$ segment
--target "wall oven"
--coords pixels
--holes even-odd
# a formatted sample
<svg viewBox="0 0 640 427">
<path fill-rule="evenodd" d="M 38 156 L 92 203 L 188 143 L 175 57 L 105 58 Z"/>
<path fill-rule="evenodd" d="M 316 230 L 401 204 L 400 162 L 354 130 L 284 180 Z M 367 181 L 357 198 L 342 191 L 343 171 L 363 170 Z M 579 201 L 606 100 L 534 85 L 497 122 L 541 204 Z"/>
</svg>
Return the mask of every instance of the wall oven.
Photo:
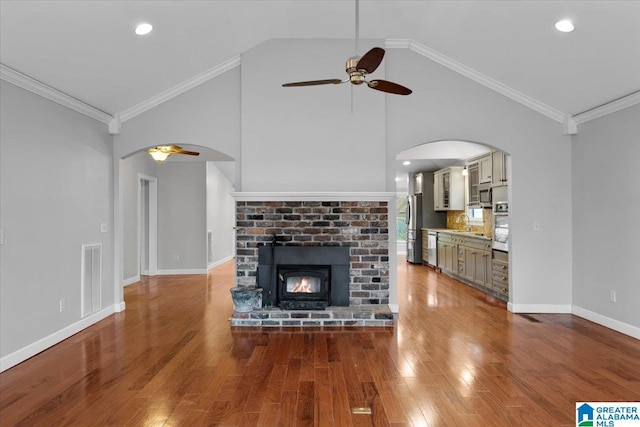
<svg viewBox="0 0 640 427">
<path fill-rule="evenodd" d="M 509 242 L 509 215 L 508 202 L 495 202 L 493 205 L 493 219 L 494 223 L 493 232 L 493 249 L 495 249 L 508 252 Z"/>
</svg>

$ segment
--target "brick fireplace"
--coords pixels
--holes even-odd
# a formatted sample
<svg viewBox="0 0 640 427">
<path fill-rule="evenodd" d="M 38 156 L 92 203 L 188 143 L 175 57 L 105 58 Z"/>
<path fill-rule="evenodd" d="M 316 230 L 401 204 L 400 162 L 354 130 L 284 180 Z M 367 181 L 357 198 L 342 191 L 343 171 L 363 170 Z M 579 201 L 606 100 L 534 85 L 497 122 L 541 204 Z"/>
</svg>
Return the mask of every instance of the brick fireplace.
<svg viewBox="0 0 640 427">
<path fill-rule="evenodd" d="M 264 307 L 249 313 L 234 313 L 231 325 L 240 326 L 347 326 L 354 325 L 389 326 L 393 324 L 393 315 L 389 309 L 390 295 L 390 265 L 389 202 L 392 196 L 387 194 L 381 195 L 318 196 L 308 195 L 296 196 L 291 194 L 266 196 L 257 194 L 236 193 L 236 266 L 237 286 L 265 286 L 257 283 L 260 247 L 271 246 L 276 235 L 276 247 L 339 247 L 348 248 L 349 265 L 348 306 L 328 306 L 325 310 L 286 310 Z"/>
</svg>

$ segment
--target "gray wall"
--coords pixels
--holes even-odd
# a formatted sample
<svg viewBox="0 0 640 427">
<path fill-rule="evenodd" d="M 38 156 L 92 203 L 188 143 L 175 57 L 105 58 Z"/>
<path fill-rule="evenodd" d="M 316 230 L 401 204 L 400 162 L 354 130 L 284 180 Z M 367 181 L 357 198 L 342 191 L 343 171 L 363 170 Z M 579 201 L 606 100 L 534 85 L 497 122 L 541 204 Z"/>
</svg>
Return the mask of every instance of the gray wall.
<svg viewBox="0 0 640 427">
<path fill-rule="evenodd" d="M 220 160 L 229 160 L 238 159 L 240 154 L 240 69 L 237 67 L 125 122 L 122 126 L 122 133 L 114 138 L 114 150 L 116 158 L 124 158 L 133 153 L 153 146 L 175 144 L 191 144 L 211 148 L 229 157 Z"/>
<path fill-rule="evenodd" d="M 124 159 L 121 163 L 121 170 L 123 185 L 124 216 L 123 223 L 123 277 L 125 281 L 130 281 L 138 276 L 139 272 L 138 259 L 138 186 L 139 174 L 143 174 L 149 176 L 157 178 L 156 163 L 146 152 L 142 152 Z"/>
<path fill-rule="evenodd" d="M 350 84 L 287 88 L 280 87 L 284 82 L 332 78 L 345 79 L 344 63 L 353 53 L 354 45 L 352 40 L 270 40 L 243 54 L 242 61 L 242 186 L 241 191 L 384 191 L 385 179 L 385 95 L 364 86 L 354 87 Z M 362 43 L 364 51 L 375 44 L 368 41 Z M 384 75 L 384 66 L 380 66 L 375 75 Z M 351 110 L 351 92 L 353 88 L 353 114 Z"/>
<path fill-rule="evenodd" d="M 573 187 L 573 304 L 577 307 L 602 316 L 640 328 L 640 312 L 638 308 L 640 296 L 640 177 L 637 164 L 640 157 L 640 104 L 580 125 L 578 134 L 574 136 L 572 165 Z M 609 290 L 616 290 L 617 302 L 609 302 Z"/>
<path fill-rule="evenodd" d="M 111 138 L 104 124 L 0 80 L 0 210 L 1 226 L 4 231 L 4 245 L 0 247 L 0 356 L 5 356 L 78 322 L 81 317 L 81 248 L 83 244 L 102 243 L 102 307 L 107 308 L 114 305 L 113 270 L 113 207 Z M 66 309 L 61 314 L 58 302 L 66 298 Z M 108 233 L 100 233 L 100 223 L 108 223 Z"/>
<path fill-rule="evenodd" d="M 167 162 L 158 166 L 158 267 L 159 273 L 180 273 L 175 270 L 198 270 L 204 273 L 207 265 L 206 258 L 206 162 Z"/>
<path fill-rule="evenodd" d="M 206 167 L 206 229 L 212 231 L 213 241 L 212 261 L 208 266 L 216 265 L 222 261 L 231 258 L 235 252 L 235 234 L 234 230 L 235 222 L 235 205 L 234 200 L 231 194 L 234 190 L 232 183 L 226 177 L 224 173 L 218 168 L 214 162 L 207 162 Z"/>
<path fill-rule="evenodd" d="M 388 49 L 387 54 L 387 78 L 407 86 L 415 91 L 408 97 L 387 96 L 387 190 L 395 189 L 394 175 L 395 155 L 401 151 L 424 143 L 447 139 L 477 142 L 498 148 L 512 155 L 510 226 L 512 239 L 511 264 L 511 304 L 517 311 L 570 311 L 572 279 L 571 262 L 572 207 L 571 202 L 571 138 L 563 135 L 560 124 L 417 54 L 404 49 Z M 541 232 L 534 232 L 532 225 L 534 221 L 541 223 Z"/>
</svg>

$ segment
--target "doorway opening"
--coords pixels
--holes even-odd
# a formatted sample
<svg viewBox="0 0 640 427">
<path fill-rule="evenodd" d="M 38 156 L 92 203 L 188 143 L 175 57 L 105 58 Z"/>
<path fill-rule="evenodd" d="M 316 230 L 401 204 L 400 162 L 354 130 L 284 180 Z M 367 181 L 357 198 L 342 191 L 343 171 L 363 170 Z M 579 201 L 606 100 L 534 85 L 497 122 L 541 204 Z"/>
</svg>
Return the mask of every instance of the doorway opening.
<svg viewBox="0 0 640 427">
<path fill-rule="evenodd" d="M 139 276 L 155 276 L 157 273 L 157 210 L 158 200 L 157 178 L 138 173 L 138 270 Z"/>
</svg>

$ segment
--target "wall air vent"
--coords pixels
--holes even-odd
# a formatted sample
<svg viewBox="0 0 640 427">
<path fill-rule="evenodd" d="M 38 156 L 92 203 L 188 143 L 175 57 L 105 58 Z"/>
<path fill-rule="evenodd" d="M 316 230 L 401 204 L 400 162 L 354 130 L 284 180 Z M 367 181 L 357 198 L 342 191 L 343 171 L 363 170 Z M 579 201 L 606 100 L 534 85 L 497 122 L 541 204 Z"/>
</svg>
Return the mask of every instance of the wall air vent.
<svg viewBox="0 0 640 427">
<path fill-rule="evenodd" d="M 82 303 L 81 310 L 81 317 L 83 318 L 99 311 L 102 307 L 102 303 L 101 299 L 102 291 L 101 286 L 102 282 L 101 278 L 102 274 L 102 245 L 98 243 L 96 244 L 88 244 L 82 245 L 81 276 L 81 299 Z"/>
</svg>

